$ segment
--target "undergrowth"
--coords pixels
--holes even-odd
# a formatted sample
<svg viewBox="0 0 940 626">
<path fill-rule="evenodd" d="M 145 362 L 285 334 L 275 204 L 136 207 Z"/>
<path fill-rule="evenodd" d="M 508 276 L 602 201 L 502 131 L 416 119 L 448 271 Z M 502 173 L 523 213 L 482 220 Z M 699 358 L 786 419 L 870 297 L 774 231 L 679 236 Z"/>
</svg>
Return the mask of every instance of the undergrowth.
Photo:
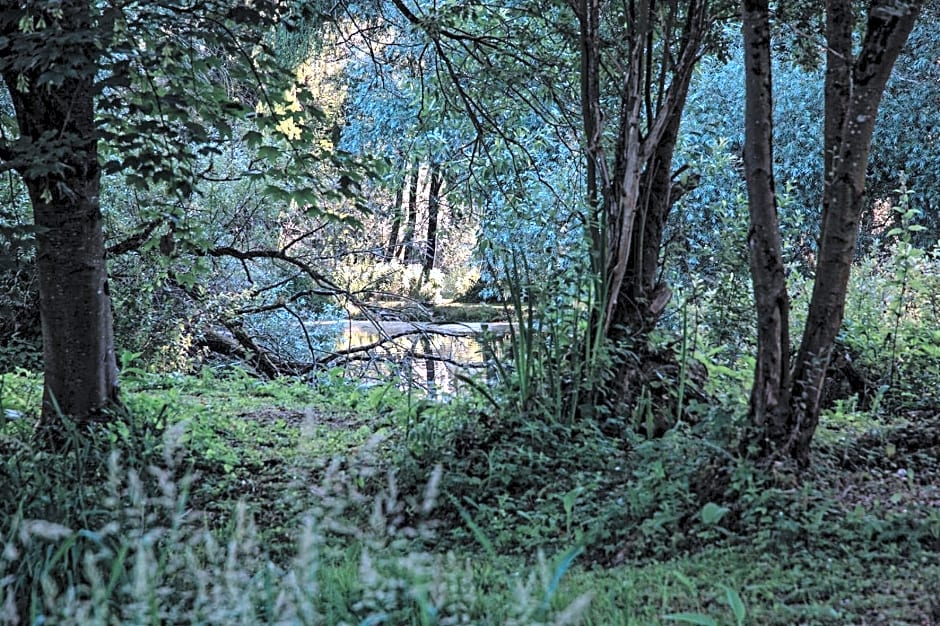
<svg viewBox="0 0 940 626">
<path fill-rule="evenodd" d="M 497 409 L 478 395 L 438 405 L 391 386 L 365 387 L 331 378 L 318 390 L 291 380 L 264 382 L 236 371 L 187 376 L 157 376 L 125 370 L 126 412 L 54 453 L 37 447 L 30 436 L 39 396 L 38 377 L 24 371 L 3 375 L 0 402 L 10 413 L 0 430 L 3 459 L 0 576 L 3 602 L 0 623 L 85 623 L 520 624 L 557 623 L 612 624 L 708 623 L 920 624 L 940 621 L 934 590 L 940 585 L 940 430 L 922 418 L 895 425 L 846 404 L 824 416 L 809 474 L 784 465 L 757 469 L 734 453 L 743 420 L 735 401 L 695 406 L 696 423 L 684 421 L 658 439 L 638 434 L 630 417 L 570 421 Z"/>
<path fill-rule="evenodd" d="M 419 502 L 408 505 L 398 497 L 395 477 L 376 464 L 367 448 L 355 457 L 333 460 L 307 488 L 312 503 L 293 532 L 291 559 L 273 560 L 245 498 L 233 507 L 222 524 L 211 522 L 191 506 L 190 495 L 201 477 L 188 471 L 190 453 L 184 445 L 186 429 L 183 424 L 167 428 L 160 439 L 142 439 L 108 425 L 84 437 L 68 452 L 43 453 L 12 432 L 4 437 L 2 552 L 0 559 L 1 624 L 152 624 L 156 623 L 429 624 L 494 623 L 506 624 L 571 623 L 587 608 L 587 594 L 562 607 L 551 601 L 569 561 L 540 560 L 522 576 L 506 579 L 495 589 L 478 585 L 470 562 L 454 553 L 436 553 L 421 547 L 434 537 L 433 506 L 440 480 L 433 472 Z M 410 506 L 418 515 L 404 516 Z"/>
</svg>

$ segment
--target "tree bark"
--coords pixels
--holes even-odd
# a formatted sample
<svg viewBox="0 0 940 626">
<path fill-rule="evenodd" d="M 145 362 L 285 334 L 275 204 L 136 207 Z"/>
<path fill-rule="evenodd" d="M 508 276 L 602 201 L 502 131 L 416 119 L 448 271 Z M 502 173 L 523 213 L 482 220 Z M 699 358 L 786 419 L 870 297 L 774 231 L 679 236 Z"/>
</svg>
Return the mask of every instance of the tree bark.
<svg viewBox="0 0 940 626">
<path fill-rule="evenodd" d="M 429 176 L 428 209 L 428 218 L 427 239 L 424 247 L 423 270 L 423 281 L 427 280 L 434 265 L 436 256 L 440 205 L 441 198 L 440 194 L 443 183 L 443 177 L 440 171 L 440 164 L 432 163 Z"/>
<path fill-rule="evenodd" d="M 824 163 L 824 186 L 820 241 L 813 291 L 801 342 L 788 382 L 787 298 L 776 215 L 772 163 L 772 105 L 768 0 L 743 0 L 743 20 L 747 90 L 745 125 L 745 162 L 751 219 L 749 243 L 758 321 L 758 354 L 750 409 L 753 422 L 761 431 L 760 455 L 768 460 L 787 455 L 805 466 L 809 459 L 810 444 L 819 421 L 823 384 L 833 346 L 843 321 L 845 300 L 861 215 L 867 164 L 878 106 L 894 64 L 915 23 L 923 1 L 877 0 L 870 5 L 865 37 L 857 58 L 853 58 L 854 17 L 851 0 L 828 0 L 826 5 L 827 67 L 825 80 Z"/>
<path fill-rule="evenodd" d="M 16 44 L 12 49 L 0 50 L 0 55 L 32 55 L 34 62 L 2 63 L 4 81 L 12 98 L 20 133 L 16 146 L 18 170 L 28 189 L 37 230 L 36 241 L 44 362 L 43 423 L 53 427 L 60 413 L 83 422 L 100 418 L 104 409 L 117 402 L 118 389 L 111 306 L 108 290 L 102 217 L 99 204 L 100 175 L 94 105 L 94 83 L 97 65 L 95 35 L 89 3 L 78 0 L 60 2 L 61 16 L 51 12 L 43 17 L 48 25 L 37 32 L 24 32 L 18 24 L 19 11 L 10 11 L 0 28 Z"/>
<path fill-rule="evenodd" d="M 620 105 L 617 117 L 617 140 L 610 155 L 603 141 L 604 112 L 601 91 L 603 62 L 600 29 L 602 4 L 596 0 L 583 0 L 572 4 L 580 24 L 582 109 L 587 167 L 588 204 L 594 213 L 589 221 L 595 268 L 603 261 L 604 283 L 601 289 L 603 333 L 614 339 L 651 326 L 668 297 L 668 291 L 655 284 L 663 225 L 672 204 L 669 191 L 673 149 L 692 74 L 700 55 L 707 24 L 708 8 L 705 2 L 693 0 L 681 12 L 676 4 L 639 0 L 628 2 L 624 8 L 628 24 L 625 58 L 620 61 L 624 69 L 619 85 Z"/>
<path fill-rule="evenodd" d="M 390 261 L 398 256 L 399 248 L 399 235 L 403 218 L 403 203 L 404 189 L 407 179 L 405 179 L 397 189 L 394 201 L 390 235 L 388 245 L 386 249 L 385 258 Z"/>
<path fill-rule="evenodd" d="M 757 356 L 750 400 L 750 413 L 753 424 L 766 430 L 771 441 L 779 440 L 786 428 L 786 414 L 779 409 L 787 406 L 789 378 L 789 306 L 776 201 L 773 171 L 773 146 L 771 40 L 768 0 L 743 0 L 742 11 L 746 94 L 744 163 L 747 185 L 750 225 L 748 241 L 751 273 L 757 318 Z"/>
<path fill-rule="evenodd" d="M 408 201 L 407 205 L 408 211 L 406 229 L 402 237 L 402 261 L 407 264 L 416 263 L 418 256 L 414 242 L 414 236 L 416 231 L 417 225 L 418 191 L 420 168 L 419 164 L 415 162 L 409 180 Z"/>
<path fill-rule="evenodd" d="M 637 224 L 633 231 L 633 239 L 630 245 L 630 255 L 619 307 L 612 325 L 627 329 L 636 337 L 644 338 L 654 328 L 669 301 L 672 293 L 668 286 L 659 280 L 660 261 L 663 248 L 663 234 L 668 217 L 679 196 L 672 179 L 672 163 L 691 77 L 690 73 L 676 78 L 683 83 L 676 102 L 662 136 L 641 177 L 640 185 L 641 195 L 636 218 Z"/>
<path fill-rule="evenodd" d="M 806 324 L 794 368 L 787 439 L 775 441 L 802 463 L 807 463 L 810 444 L 819 420 L 821 392 L 833 345 L 843 321 L 845 300 L 861 215 L 868 158 L 879 104 L 895 62 L 913 27 L 922 5 L 922 0 L 907 2 L 884 0 L 873 2 L 869 10 L 865 37 L 857 58 L 851 57 L 851 0 L 828 0 L 827 5 L 827 38 L 829 45 L 826 82 L 826 115 L 836 118 L 826 123 L 825 156 L 827 167 L 823 199 L 822 226 L 815 281 Z"/>
</svg>

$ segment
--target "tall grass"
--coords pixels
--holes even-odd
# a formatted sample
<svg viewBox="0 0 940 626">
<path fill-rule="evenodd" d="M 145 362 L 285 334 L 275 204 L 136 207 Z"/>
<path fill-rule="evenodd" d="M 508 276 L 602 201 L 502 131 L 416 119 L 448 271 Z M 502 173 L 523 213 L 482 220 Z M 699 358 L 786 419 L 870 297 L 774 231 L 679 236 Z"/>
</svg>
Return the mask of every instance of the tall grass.
<svg viewBox="0 0 940 626">
<path fill-rule="evenodd" d="M 199 476 L 188 472 L 183 426 L 174 426 L 156 444 L 133 438 L 115 439 L 110 431 L 87 435 L 68 452 L 48 453 L 15 436 L 4 437 L 4 514 L 0 523 L 0 624 L 552 624 L 573 623 L 586 608 L 586 595 L 564 608 L 551 603 L 562 569 L 537 564 L 530 573 L 492 589 L 484 589 L 474 564 L 451 553 L 434 553 L 433 511 L 440 475 L 432 474 L 419 506 L 407 508 L 399 497 L 394 474 L 383 475 L 367 450 L 354 459 L 335 459 L 305 490 L 315 504 L 292 533 L 293 558 L 274 560 L 252 519 L 251 509 L 269 504 L 240 501 L 224 519 L 210 519 L 191 507 L 189 493 Z"/>
</svg>

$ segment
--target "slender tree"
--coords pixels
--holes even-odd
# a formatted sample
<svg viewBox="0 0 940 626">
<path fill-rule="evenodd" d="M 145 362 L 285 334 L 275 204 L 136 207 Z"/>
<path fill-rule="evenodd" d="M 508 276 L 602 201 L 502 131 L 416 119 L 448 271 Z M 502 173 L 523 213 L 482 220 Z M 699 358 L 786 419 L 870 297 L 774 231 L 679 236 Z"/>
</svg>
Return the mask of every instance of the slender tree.
<svg viewBox="0 0 940 626">
<path fill-rule="evenodd" d="M 746 168 L 751 216 L 751 259 L 758 317 L 758 362 L 750 410 L 761 433 L 761 450 L 766 458 L 789 456 L 807 464 L 810 446 L 819 419 L 822 386 L 833 346 L 843 320 L 845 301 L 862 210 L 867 165 L 878 108 L 891 70 L 918 17 L 923 0 L 874 0 L 869 4 L 864 38 L 857 53 L 852 48 L 856 20 L 851 0 L 828 0 L 826 6 L 827 67 L 825 80 L 824 175 L 820 239 L 813 291 L 800 345 L 790 376 L 786 376 L 786 297 L 780 286 L 781 253 L 771 229 L 774 225 L 773 195 L 769 69 L 770 42 L 766 0 L 745 0 L 743 4 L 745 49 L 747 68 L 747 137 Z"/>
<path fill-rule="evenodd" d="M 427 237 L 424 247 L 424 253 L 422 263 L 422 271 L 423 281 L 426 281 L 434 265 L 437 253 L 437 245 L 442 186 L 444 181 L 439 162 L 433 162 L 430 167 L 428 189 L 428 216 Z"/>
<path fill-rule="evenodd" d="M 392 212 L 391 229 L 388 244 L 386 248 L 385 258 L 390 261 L 398 256 L 399 248 L 399 237 L 403 219 L 404 197 L 404 189 L 407 178 L 404 178 L 399 186 L 397 187 L 392 207 Z"/>
<path fill-rule="evenodd" d="M 415 248 L 414 239 L 417 227 L 418 199 L 418 195 L 420 168 L 420 163 L 414 163 L 408 176 L 408 196 L 406 222 L 406 227 L 401 240 L 402 260 L 407 264 L 416 262 L 419 256 Z"/>
<path fill-rule="evenodd" d="M 744 0 L 742 12 L 746 93 L 744 162 L 749 201 L 750 225 L 748 243 L 758 325 L 758 349 L 750 405 L 753 420 L 760 428 L 772 421 L 774 413 L 779 409 L 789 382 L 789 306 L 774 183 L 771 48 L 769 0 Z"/>
</svg>

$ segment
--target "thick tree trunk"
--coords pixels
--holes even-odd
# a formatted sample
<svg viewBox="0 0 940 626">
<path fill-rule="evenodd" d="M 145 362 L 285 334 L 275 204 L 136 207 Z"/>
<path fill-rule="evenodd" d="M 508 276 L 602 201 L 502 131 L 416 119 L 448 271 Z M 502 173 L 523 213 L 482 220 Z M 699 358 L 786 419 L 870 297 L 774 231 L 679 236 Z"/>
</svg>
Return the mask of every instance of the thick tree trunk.
<svg viewBox="0 0 940 626">
<path fill-rule="evenodd" d="M 81 420 L 99 418 L 102 410 L 117 401 L 117 371 L 113 339 L 113 327 L 104 251 L 103 224 L 98 204 L 96 155 L 92 152 L 83 172 L 74 177 L 63 177 L 54 183 L 63 185 L 76 196 L 53 192 L 50 201 L 44 201 L 43 196 L 50 189 L 48 180 L 29 180 L 28 185 L 37 227 L 37 263 L 43 336 L 44 376 L 43 415 L 47 421 L 62 413 Z"/>
<path fill-rule="evenodd" d="M 822 227 L 815 281 L 805 328 L 794 368 L 788 440 L 777 443 L 791 447 L 790 453 L 803 463 L 807 462 L 810 444 L 819 419 L 821 392 L 833 345 L 843 320 L 845 299 L 862 210 L 865 180 L 872 135 L 881 98 L 895 62 L 909 35 L 919 13 L 922 1 L 900 2 L 889 0 L 874 2 L 869 10 L 866 34 L 858 56 L 851 65 L 851 71 L 844 65 L 851 57 L 851 18 L 851 0 L 828 0 L 827 28 L 830 52 L 826 83 L 826 114 L 840 117 L 826 125 L 825 158 L 828 166 L 823 201 Z"/>
<path fill-rule="evenodd" d="M 779 409 L 788 405 L 789 365 L 789 304 L 778 219 L 773 171 L 772 75 L 771 70 L 769 0 L 744 0 L 742 9 L 746 93 L 744 162 L 749 204 L 750 224 L 748 243 L 758 328 L 758 348 L 750 401 L 750 412 L 753 423 L 767 432 L 771 440 L 777 441 L 786 431 L 786 412 Z"/>
<path fill-rule="evenodd" d="M 658 276 L 664 226 L 674 202 L 672 179 L 673 156 L 692 74 L 700 55 L 708 24 L 708 3 L 696 0 L 685 3 L 633 0 L 623 4 L 622 54 L 613 60 L 603 58 L 608 49 L 602 33 L 602 16 L 609 6 L 597 0 L 579 0 L 571 3 L 579 22 L 581 51 L 581 108 L 585 145 L 587 202 L 590 212 L 586 225 L 590 238 L 596 297 L 587 338 L 590 346 L 630 343 L 633 350 L 644 351 L 649 337 L 672 294 Z M 639 394 L 639 370 L 633 360 L 621 359 L 605 377 L 609 381 L 592 391 L 591 403 L 631 404 Z M 619 111 L 604 113 L 607 92 L 602 85 L 615 83 L 610 93 L 619 99 Z M 616 121 L 616 142 L 605 141 L 605 124 Z M 620 74 L 606 75 L 615 66 Z M 588 367 L 593 367 L 592 356 L 587 356 Z M 589 347 L 585 354 L 599 354 Z"/>
<path fill-rule="evenodd" d="M 16 148 L 21 164 L 18 169 L 29 191 L 37 230 L 36 241 L 44 358 L 43 420 L 50 426 L 61 412 L 83 422 L 101 417 L 103 409 L 117 401 L 117 370 L 114 350 L 111 306 L 108 292 L 102 217 L 99 205 L 100 172 L 98 160 L 93 88 L 96 68 L 89 3 L 71 0 L 61 3 L 62 16 L 45 15 L 53 41 L 47 43 L 54 56 L 22 69 L 6 66 L 2 75 L 11 95 L 21 136 Z M 44 33 L 34 35 L 16 33 L 25 47 L 36 46 L 38 59 Z M 59 34 L 59 28 L 76 34 L 70 37 Z"/>
</svg>

